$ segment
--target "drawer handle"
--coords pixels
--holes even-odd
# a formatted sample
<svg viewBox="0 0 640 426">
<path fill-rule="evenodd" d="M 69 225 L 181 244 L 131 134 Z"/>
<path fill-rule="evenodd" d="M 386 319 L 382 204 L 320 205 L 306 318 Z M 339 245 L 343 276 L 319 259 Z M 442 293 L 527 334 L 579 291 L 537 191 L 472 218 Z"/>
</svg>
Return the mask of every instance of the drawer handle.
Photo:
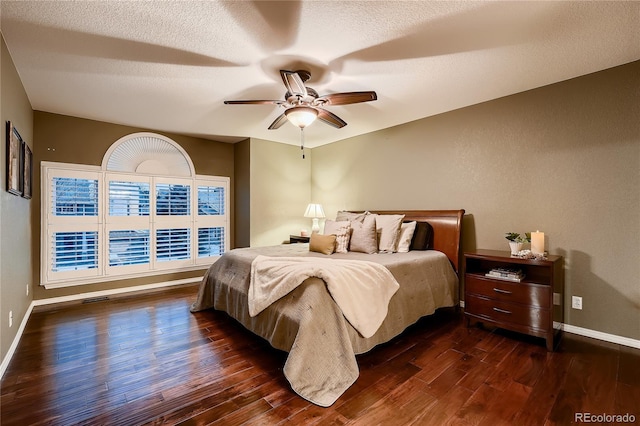
<svg viewBox="0 0 640 426">
<path fill-rule="evenodd" d="M 512 312 L 510 311 L 501 309 L 494 307 L 493 310 L 497 312 L 507 314 L 511 314 Z"/>
<path fill-rule="evenodd" d="M 504 290 L 497 288 L 493 288 L 494 291 L 498 293 L 507 294 L 512 294 L 512 292 L 510 291 Z"/>
</svg>

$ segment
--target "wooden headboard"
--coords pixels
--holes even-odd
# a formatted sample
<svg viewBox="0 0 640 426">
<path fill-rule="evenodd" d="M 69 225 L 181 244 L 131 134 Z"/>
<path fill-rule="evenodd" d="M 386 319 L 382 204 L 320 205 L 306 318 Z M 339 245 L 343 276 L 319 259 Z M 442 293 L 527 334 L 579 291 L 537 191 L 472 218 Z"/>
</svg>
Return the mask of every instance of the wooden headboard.
<svg viewBox="0 0 640 426">
<path fill-rule="evenodd" d="M 461 242 L 463 217 L 465 210 L 462 209 L 458 210 L 410 210 L 402 211 L 398 210 L 372 211 L 372 213 L 385 214 L 405 214 L 405 221 L 419 221 L 428 222 L 433 228 L 433 248 L 446 254 L 458 274 L 459 268 L 462 264 Z"/>
</svg>

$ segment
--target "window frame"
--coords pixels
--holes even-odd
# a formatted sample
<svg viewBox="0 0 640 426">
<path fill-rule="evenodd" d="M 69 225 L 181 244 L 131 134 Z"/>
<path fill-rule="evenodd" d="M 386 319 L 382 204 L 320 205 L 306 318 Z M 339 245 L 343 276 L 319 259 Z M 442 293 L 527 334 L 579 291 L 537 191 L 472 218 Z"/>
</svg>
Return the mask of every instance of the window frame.
<svg viewBox="0 0 640 426">
<path fill-rule="evenodd" d="M 88 284 L 203 269 L 217 260 L 223 252 L 229 251 L 230 205 L 230 177 L 195 175 L 191 177 L 133 173 L 105 170 L 100 167 L 68 163 L 48 162 L 42 161 L 41 166 L 41 251 L 40 284 L 46 288 L 56 288 Z M 98 234 L 98 267 L 92 270 L 52 272 L 52 237 L 55 230 L 80 232 L 97 230 Z M 52 195 L 50 182 L 56 176 L 85 178 L 89 176 L 98 179 L 98 216 L 54 216 L 51 212 Z M 150 260 L 149 264 L 119 265 L 109 266 L 109 242 L 110 230 L 149 230 Z M 109 181 L 134 182 L 149 182 L 150 211 L 148 216 L 109 216 Z M 190 229 L 190 258 L 184 260 L 156 261 L 156 237 L 157 229 L 186 228 Z M 190 215 L 156 215 L 156 183 L 188 184 L 190 188 Z M 198 227 L 223 227 L 224 247 L 220 255 L 198 257 Z M 223 187 L 224 198 L 223 203 L 224 213 L 220 215 L 198 215 L 198 186 Z"/>
</svg>

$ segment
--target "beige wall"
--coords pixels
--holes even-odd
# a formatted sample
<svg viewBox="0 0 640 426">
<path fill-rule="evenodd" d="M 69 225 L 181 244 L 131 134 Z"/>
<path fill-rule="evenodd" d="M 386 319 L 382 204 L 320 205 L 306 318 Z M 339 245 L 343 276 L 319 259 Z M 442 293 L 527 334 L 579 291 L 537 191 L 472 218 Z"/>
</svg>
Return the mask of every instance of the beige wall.
<svg viewBox="0 0 640 426">
<path fill-rule="evenodd" d="M 48 161 L 96 165 L 100 165 L 107 150 L 115 141 L 128 134 L 149 130 L 36 111 L 34 123 L 34 163 L 38 164 L 42 161 Z M 34 295 L 35 300 L 87 292 L 128 287 L 153 283 L 202 276 L 202 270 L 131 279 L 73 287 L 46 290 L 39 285 L 40 219 L 40 172 L 39 167 L 34 167 L 34 196 L 32 200 L 32 243 Z M 231 177 L 230 201 L 233 206 L 234 172 L 234 158 L 233 145 L 214 141 L 162 132 L 155 132 L 165 135 L 179 144 L 191 158 L 197 174 Z M 231 225 L 232 248 L 234 223 L 232 215 Z"/>
<path fill-rule="evenodd" d="M 4 359 L 16 335 L 21 322 L 25 315 L 33 296 L 31 291 L 28 296 L 26 290 L 32 283 L 31 273 L 33 261 L 31 254 L 31 241 L 32 233 L 29 221 L 34 201 L 6 193 L 6 121 L 11 121 L 18 130 L 24 141 L 33 149 L 33 113 L 30 103 L 2 37 L 0 56 L 0 115 L 2 124 L 0 150 L 0 174 L 1 178 L 0 199 L 0 361 Z M 13 311 L 13 326 L 9 327 L 9 311 Z"/>
<path fill-rule="evenodd" d="M 257 139 L 251 139 L 250 144 L 250 246 L 261 246 L 279 244 L 288 240 L 290 234 L 299 234 L 300 230 L 304 228 L 309 230 L 311 226 L 311 220 L 303 217 L 306 207 L 310 200 L 311 152 L 306 150 L 306 159 L 302 159 L 300 147 L 288 145 Z"/>
<path fill-rule="evenodd" d="M 464 249 L 484 248 L 507 250 L 504 232 L 545 231 L 548 252 L 566 257 L 565 323 L 636 339 L 640 336 L 640 61 L 627 65 L 332 144 L 313 149 L 312 196 L 324 205 L 330 217 L 339 209 L 466 209 Z M 571 294 L 583 296 L 583 311 L 570 309 Z"/>
</svg>

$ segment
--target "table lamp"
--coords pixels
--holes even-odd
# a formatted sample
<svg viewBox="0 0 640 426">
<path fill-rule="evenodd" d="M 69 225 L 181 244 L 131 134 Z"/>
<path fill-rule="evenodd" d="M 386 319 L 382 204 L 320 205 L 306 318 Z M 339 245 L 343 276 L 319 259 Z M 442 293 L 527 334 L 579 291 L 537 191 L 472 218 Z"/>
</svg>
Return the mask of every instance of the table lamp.
<svg viewBox="0 0 640 426">
<path fill-rule="evenodd" d="M 304 217 L 313 218 L 312 227 L 312 233 L 316 233 L 320 231 L 319 222 L 319 218 L 324 218 L 325 216 L 322 206 L 319 204 L 315 204 L 311 203 L 310 205 L 309 203 L 305 212 Z"/>
</svg>

